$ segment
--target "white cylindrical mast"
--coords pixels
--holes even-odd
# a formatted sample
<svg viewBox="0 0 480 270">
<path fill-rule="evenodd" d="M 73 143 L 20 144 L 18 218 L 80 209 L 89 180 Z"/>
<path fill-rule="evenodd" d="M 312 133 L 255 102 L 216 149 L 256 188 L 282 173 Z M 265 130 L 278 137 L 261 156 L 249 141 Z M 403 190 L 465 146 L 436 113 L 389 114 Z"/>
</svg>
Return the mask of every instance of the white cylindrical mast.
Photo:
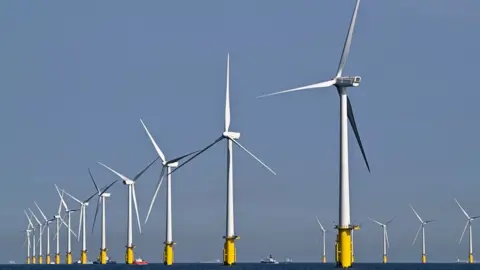
<svg viewBox="0 0 480 270">
<path fill-rule="evenodd" d="M 83 211 L 82 222 L 82 250 L 85 251 L 87 250 L 86 241 L 86 205 L 84 204 L 82 204 Z"/>
<path fill-rule="evenodd" d="M 50 255 L 50 229 L 49 227 L 50 221 L 47 221 L 47 243 L 46 254 L 49 255 Z"/>
<path fill-rule="evenodd" d="M 30 258 L 31 254 L 30 252 L 31 248 L 30 232 L 31 231 L 27 230 L 27 258 Z"/>
<path fill-rule="evenodd" d="M 132 184 L 128 184 L 128 208 L 127 233 L 127 245 L 128 247 L 132 247 L 133 246 L 133 242 L 132 221 Z"/>
<path fill-rule="evenodd" d="M 60 218 L 56 217 L 56 254 L 59 254 L 60 252 L 60 241 L 59 239 L 60 237 L 59 233 L 60 229 Z"/>
<path fill-rule="evenodd" d="M 326 254 L 326 240 L 325 238 L 326 234 L 324 230 L 322 234 L 323 236 L 323 258 L 325 258 Z"/>
<path fill-rule="evenodd" d="M 68 220 L 67 237 L 67 253 L 70 253 L 71 251 L 71 211 L 68 211 Z M 58 249 L 57 252 L 58 253 L 59 253 Z"/>
<path fill-rule="evenodd" d="M 36 231 L 34 227 L 33 232 L 33 239 L 32 252 L 32 256 L 35 257 L 36 255 Z"/>
<path fill-rule="evenodd" d="M 339 219 L 339 224 L 340 228 L 348 228 L 350 225 L 350 208 L 349 185 L 349 171 L 348 148 L 348 126 L 347 103 L 347 88 L 339 88 L 340 94 L 340 200 L 339 204 L 340 208 Z"/>
<path fill-rule="evenodd" d="M 227 139 L 227 208 L 226 233 L 226 237 L 232 237 L 235 235 L 234 226 L 234 209 L 233 186 L 233 143 L 231 139 Z"/>
<path fill-rule="evenodd" d="M 102 203 L 102 217 L 101 224 L 102 222 L 101 229 L 101 246 L 102 250 L 106 249 L 106 223 L 105 202 L 106 198 L 103 196 L 101 197 Z"/>
<path fill-rule="evenodd" d="M 172 193 L 171 173 L 171 169 L 172 168 L 167 165 L 167 195 L 166 216 L 166 241 L 167 243 L 171 243 L 173 242 L 172 223 L 172 196 L 171 191 Z"/>
<path fill-rule="evenodd" d="M 426 255 L 426 251 L 425 236 L 425 227 L 423 223 L 422 226 L 422 255 Z"/>
<path fill-rule="evenodd" d="M 39 236 L 39 257 L 42 257 L 43 254 L 42 249 L 43 251 L 42 246 L 43 245 L 42 242 L 43 235 L 41 226 L 39 226 L 40 233 Z"/>
<path fill-rule="evenodd" d="M 473 254 L 473 246 L 472 229 L 472 224 L 471 220 L 468 221 L 469 225 L 469 255 L 472 254 Z"/>
<path fill-rule="evenodd" d="M 383 228 L 383 255 L 386 256 L 387 254 L 387 239 L 386 226 L 382 226 Z"/>
</svg>

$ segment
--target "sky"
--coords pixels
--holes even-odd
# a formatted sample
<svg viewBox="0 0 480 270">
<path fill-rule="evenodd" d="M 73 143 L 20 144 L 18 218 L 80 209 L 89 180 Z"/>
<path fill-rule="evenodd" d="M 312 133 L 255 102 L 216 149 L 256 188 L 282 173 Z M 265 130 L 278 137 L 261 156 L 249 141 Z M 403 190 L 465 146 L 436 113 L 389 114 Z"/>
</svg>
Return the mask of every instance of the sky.
<svg viewBox="0 0 480 270">
<path fill-rule="evenodd" d="M 0 169 L 3 185 L 0 196 L 2 218 L 0 239 L 10 247 L 0 253 L 0 261 L 24 261 L 26 249 L 22 244 L 27 223 L 23 210 L 29 207 L 34 210 L 34 200 L 49 217 L 56 213 L 59 201 L 53 183 L 84 200 L 95 191 L 87 172 L 89 167 L 100 186 L 116 179 L 115 175 L 98 165 L 99 160 L 131 178 L 157 155 L 138 120 L 143 120 L 168 158 L 173 158 L 207 145 L 223 133 L 224 117 L 226 58 L 230 52 L 232 131 L 241 132 L 240 142 L 276 171 L 276 177 L 237 147 L 234 151 L 235 213 L 238 261 L 256 261 L 271 254 L 280 260 L 289 257 L 296 261 L 321 261 L 321 232 L 315 220 L 316 215 L 331 231 L 338 220 L 338 131 L 339 99 L 333 88 L 259 99 L 255 96 L 330 79 L 335 74 L 354 4 L 354 0 L 344 1 L 230 1 L 129 1 L 51 2 L 0 1 L 0 120 L 3 126 L 1 134 Z M 479 215 L 478 178 L 479 129 L 474 116 L 480 112 L 476 101 L 480 96 L 477 86 L 480 39 L 478 35 L 480 1 L 416 0 L 391 1 L 369 0 L 361 3 L 349 59 L 343 74 L 363 76 L 361 85 L 349 92 L 371 169 L 369 174 L 350 131 L 351 216 L 353 222 L 362 226 L 355 234 L 356 262 L 381 262 L 382 230 L 369 217 L 382 221 L 396 217 L 389 227 L 390 261 L 420 261 L 421 243 L 412 244 L 419 222 L 408 205 L 412 204 L 423 219 L 437 219 L 426 227 L 428 261 L 450 261 L 467 258 L 467 242 L 458 243 L 466 219 L 454 201 L 455 196 L 471 215 Z M 225 143 L 220 143 L 173 175 L 173 229 L 177 262 L 192 262 L 221 259 L 225 226 L 226 156 Z M 150 261 L 161 261 L 165 231 L 165 190 L 163 186 L 147 225 L 144 220 L 161 167 L 157 162 L 136 184 L 143 233 L 134 228 L 135 253 Z M 127 189 L 120 183 L 110 189 L 112 196 L 107 202 L 107 238 L 110 257 L 123 262 L 126 239 Z M 100 249 L 99 226 L 91 233 L 95 204 L 93 200 L 87 212 L 89 259 L 95 259 Z M 327 259 L 333 261 L 334 232 L 327 234 Z M 474 224 L 474 250 L 480 250 L 480 241 Z M 66 232 L 61 231 L 61 252 L 64 259 Z M 73 243 L 74 258 L 79 259 L 80 242 Z M 73 215 L 76 230 L 79 215 Z"/>
</svg>

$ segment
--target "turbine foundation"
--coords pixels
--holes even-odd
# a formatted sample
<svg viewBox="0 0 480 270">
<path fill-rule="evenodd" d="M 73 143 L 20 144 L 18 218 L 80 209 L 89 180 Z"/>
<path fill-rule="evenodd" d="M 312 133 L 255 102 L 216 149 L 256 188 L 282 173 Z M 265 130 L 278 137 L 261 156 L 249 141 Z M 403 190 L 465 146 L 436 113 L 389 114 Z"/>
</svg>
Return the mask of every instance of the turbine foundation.
<svg viewBox="0 0 480 270">
<path fill-rule="evenodd" d="M 165 242 L 164 253 L 164 265 L 172 265 L 174 260 L 174 252 L 173 248 L 174 242 L 170 242 L 170 243 Z"/>
<path fill-rule="evenodd" d="M 342 228 L 338 227 L 339 242 L 338 245 L 338 258 L 337 267 L 342 268 L 349 268 L 352 266 L 353 260 L 353 255 L 352 250 L 353 246 L 351 239 L 351 230 L 354 229 L 350 227 L 346 228 Z"/>
<path fill-rule="evenodd" d="M 61 253 L 56 253 L 55 255 L 54 262 L 55 260 L 55 264 L 60 264 L 61 263 L 60 254 Z"/>
<path fill-rule="evenodd" d="M 101 249 L 100 252 L 99 257 L 98 261 L 99 259 L 100 264 L 106 264 L 107 262 L 107 249 Z"/>
<path fill-rule="evenodd" d="M 47 254 L 46 257 L 46 264 L 50 264 L 51 262 L 51 258 L 50 254 Z"/>
<path fill-rule="evenodd" d="M 468 262 L 470 263 L 474 263 L 474 260 L 473 253 L 471 253 L 469 254 L 469 258 Z"/>
<path fill-rule="evenodd" d="M 36 258 L 36 256 L 33 256 L 32 259 L 32 264 L 36 264 L 37 263 Z"/>
<path fill-rule="evenodd" d="M 383 263 L 387 263 L 387 256 L 385 253 L 383 256 Z"/>
<path fill-rule="evenodd" d="M 426 254 L 422 254 L 422 258 L 421 261 L 422 263 L 426 263 L 427 261 Z"/>
<path fill-rule="evenodd" d="M 27 257 L 26 262 L 28 264 L 32 263 L 31 262 L 31 258 L 29 257 Z"/>
<path fill-rule="evenodd" d="M 322 257 L 322 262 L 325 263 L 326 263 L 326 257 L 324 254 Z"/>
<path fill-rule="evenodd" d="M 126 252 L 125 255 L 125 263 L 128 264 L 133 264 L 134 260 L 134 253 L 133 248 L 135 247 L 131 246 L 127 246 Z"/>
<path fill-rule="evenodd" d="M 87 250 L 81 250 L 81 254 L 80 258 L 81 264 L 87 264 Z"/>
<path fill-rule="evenodd" d="M 224 265 L 232 265 L 236 264 L 236 253 L 235 240 L 239 238 L 238 236 L 233 236 L 231 237 L 223 237 L 225 238 L 225 242 L 223 252 L 223 257 Z"/>
<path fill-rule="evenodd" d="M 66 264 L 72 264 L 72 256 L 71 252 L 67 252 L 66 257 Z M 60 263 L 60 254 L 57 254 L 58 258 L 58 262 Z"/>
<path fill-rule="evenodd" d="M 38 259 L 38 264 L 43 264 L 43 256 L 39 256 Z"/>
</svg>

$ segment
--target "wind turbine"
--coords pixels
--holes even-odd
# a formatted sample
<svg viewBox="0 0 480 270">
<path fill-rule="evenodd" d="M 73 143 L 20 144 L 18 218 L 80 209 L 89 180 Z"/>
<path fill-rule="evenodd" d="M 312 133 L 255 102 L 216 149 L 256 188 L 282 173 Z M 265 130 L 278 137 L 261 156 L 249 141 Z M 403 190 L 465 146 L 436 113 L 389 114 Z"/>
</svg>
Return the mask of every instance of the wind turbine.
<svg viewBox="0 0 480 270">
<path fill-rule="evenodd" d="M 32 245 L 32 264 L 37 264 L 36 249 L 36 227 L 33 223 L 31 219 L 32 216 L 29 217 L 26 211 L 27 210 L 24 210 L 25 214 L 26 215 L 30 225 L 32 229 L 33 234 L 32 237 L 33 242 Z"/>
<path fill-rule="evenodd" d="M 478 216 L 470 217 L 464 209 L 457 200 L 458 199 L 454 198 L 455 201 L 467 218 L 467 221 L 464 229 L 460 238 L 459 243 L 460 244 L 467 229 L 468 226 L 469 232 L 469 257 L 468 262 L 470 263 L 474 263 L 473 251 L 473 247 L 472 228 L 472 224 L 473 220 L 474 220 L 480 217 L 480 216 Z"/>
<path fill-rule="evenodd" d="M 246 152 L 268 170 L 275 175 L 275 172 L 271 169 L 257 157 L 254 155 L 237 141 L 240 137 L 240 133 L 231 131 L 229 129 L 231 120 L 230 117 L 229 69 L 229 53 L 227 56 L 227 66 L 226 89 L 225 120 L 225 129 L 221 136 L 208 146 L 198 152 L 175 169 L 170 174 L 174 172 L 210 148 L 217 143 L 225 139 L 227 140 L 227 205 L 226 216 L 227 214 L 226 231 L 224 249 L 224 265 L 231 265 L 236 263 L 236 255 L 235 240 L 240 238 L 235 234 L 234 225 L 234 210 L 233 187 L 233 143 L 234 143 Z"/>
<path fill-rule="evenodd" d="M 31 260 L 31 254 L 30 256 L 31 246 L 31 235 L 30 237 L 31 232 L 35 230 L 32 222 L 26 211 L 24 211 L 29 223 L 26 230 L 25 229 L 26 234 L 27 250 L 27 261 L 26 259 L 27 264 L 29 264 L 33 263 L 33 260 Z"/>
<path fill-rule="evenodd" d="M 93 225 L 92 226 L 92 233 L 93 233 L 98 212 L 100 204 L 100 202 L 102 206 L 101 229 L 101 248 L 100 252 L 99 259 L 100 264 L 106 264 L 108 256 L 107 257 L 106 236 L 106 198 L 110 197 L 111 193 L 106 193 L 107 190 L 115 184 L 119 180 L 116 180 L 102 190 L 99 189 L 89 168 L 89 174 L 92 181 L 98 193 L 98 198 L 96 208 Z"/>
<path fill-rule="evenodd" d="M 393 218 L 384 224 L 371 218 L 369 218 L 370 220 L 379 225 L 383 228 L 383 263 L 387 263 L 387 249 L 389 246 L 389 241 L 387 229 L 387 225 L 391 223 L 395 218 L 394 216 Z"/>
<path fill-rule="evenodd" d="M 123 184 L 128 186 L 128 205 L 127 238 L 127 248 L 125 256 L 126 264 L 133 264 L 134 260 L 134 254 L 133 250 L 134 246 L 133 244 L 132 215 L 132 198 L 133 202 L 137 219 L 139 232 L 141 233 L 141 227 L 136 197 L 135 186 L 136 182 L 146 170 L 158 160 L 158 157 L 150 163 L 146 168 L 141 171 L 132 179 L 130 179 L 114 170 L 99 161 L 98 163 L 115 174 L 123 180 Z"/>
<path fill-rule="evenodd" d="M 323 249 L 322 262 L 325 263 L 326 263 L 326 234 L 327 230 L 325 230 L 323 226 L 319 220 L 317 216 L 316 218 L 317 222 L 319 225 L 322 231 L 322 235 Z"/>
<path fill-rule="evenodd" d="M 46 264 L 50 264 L 51 263 L 50 246 L 50 223 L 56 219 L 55 217 L 52 219 L 48 219 L 43 212 L 36 202 L 34 200 L 34 203 L 41 214 L 45 221 L 44 226 L 46 226 L 47 232 L 47 238 L 46 257 Z M 58 212 L 60 212 L 61 208 L 61 204 L 60 202 L 59 208 Z"/>
<path fill-rule="evenodd" d="M 144 223 L 147 223 L 150 214 L 158 192 L 162 184 L 165 171 L 166 169 L 167 173 L 166 206 L 166 231 L 164 253 L 164 265 L 172 265 L 174 258 L 174 253 L 173 246 L 176 242 L 173 242 L 172 221 L 172 199 L 171 168 L 175 168 L 178 167 L 178 162 L 184 158 L 199 151 L 193 152 L 171 160 L 167 161 L 164 154 L 159 147 L 150 133 L 143 121 L 140 119 L 142 125 L 162 162 L 162 169 L 158 183 L 149 207 L 149 209 Z"/>
<path fill-rule="evenodd" d="M 353 245 L 351 239 L 351 233 L 354 228 L 351 223 L 350 212 L 349 172 L 348 145 L 348 120 L 352 128 L 361 151 L 368 170 L 370 169 L 355 120 L 351 102 L 347 95 L 347 88 L 360 86 L 361 76 L 341 76 L 347 60 L 350 49 L 353 34 L 360 1 L 361 0 L 357 0 L 355 7 L 339 64 L 335 77 L 327 81 L 296 88 L 259 96 L 258 98 L 291 92 L 335 86 L 340 97 L 340 188 L 339 211 L 338 240 L 338 246 L 340 257 L 337 263 L 339 267 L 347 268 L 352 265 L 353 255 Z"/>
<path fill-rule="evenodd" d="M 71 230 L 71 213 L 72 213 L 81 209 L 69 209 L 66 204 L 63 198 L 65 193 L 62 189 L 62 193 L 60 193 L 60 190 L 56 184 L 54 184 L 61 201 L 65 209 L 66 214 L 68 218 L 66 228 L 67 226 L 67 245 L 66 260 L 66 264 L 72 264 L 71 243 L 71 235 L 72 233 L 77 239 L 77 235 Z M 56 221 L 56 250 L 57 250 L 55 259 L 55 263 L 58 264 L 60 263 L 60 251 L 59 234 L 61 226 L 65 223 L 61 217 L 61 212 L 60 209 L 55 217 Z M 59 223 L 61 219 L 62 223 Z M 81 221 L 81 215 L 80 218 Z"/>
<path fill-rule="evenodd" d="M 419 215 L 412 206 L 411 204 L 410 206 L 411 208 L 421 223 L 419 228 L 413 241 L 412 246 L 414 245 L 417 238 L 421 229 L 422 233 L 422 256 L 421 261 L 422 263 L 426 263 L 426 254 L 425 235 L 425 225 L 431 222 L 436 221 L 434 220 L 429 220 L 423 221 Z"/>
<path fill-rule="evenodd" d="M 79 223 L 80 221 L 79 228 L 78 237 L 80 237 L 80 231 L 81 229 L 82 239 L 82 248 L 80 256 L 80 263 L 83 264 L 87 264 L 87 258 L 86 237 L 86 208 L 89 204 L 89 202 L 96 194 L 97 196 L 97 192 L 96 192 L 85 200 L 81 201 L 63 189 L 62 190 L 63 192 L 80 204 L 80 218 Z"/>
<path fill-rule="evenodd" d="M 39 251 L 38 260 L 38 264 L 43 264 L 42 246 L 43 230 L 44 228 L 43 223 L 41 223 L 39 219 L 38 219 L 30 208 L 28 208 L 28 209 L 37 223 L 40 232 L 39 235 Z M 34 240 L 34 242 L 34 247 L 36 244 Z"/>
</svg>

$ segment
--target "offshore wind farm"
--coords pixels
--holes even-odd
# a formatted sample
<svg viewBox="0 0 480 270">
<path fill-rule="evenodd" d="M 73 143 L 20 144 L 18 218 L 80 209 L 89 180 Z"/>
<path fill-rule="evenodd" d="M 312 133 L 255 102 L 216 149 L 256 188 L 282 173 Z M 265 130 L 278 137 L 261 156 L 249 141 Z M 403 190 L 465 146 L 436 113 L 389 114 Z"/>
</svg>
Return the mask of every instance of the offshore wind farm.
<svg viewBox="0 0 480 270">
<path fill-rule="evenodd" d="M 99 82 L 115 81 L 138 76 L 134 84 L 116 85 L 119 91 L 82 93 L 78 88 L 62 101 L 70 106 L 41 107 L 54 114 L 32 134 L 52 133 L 42 139 L 26 140 L 22 131 L 8 141 L 22 140 L 28 143 L 14 151 L 7 144 L 4 151 L 15 159 L 27 147 L 32 164 L 21 170 L 7 161 L 6 178 L 16 177 L 10 171 L 20 171 L 21 179 L 7 182 L 5 190 L 17 195 L 3 208 L 7 216 L 3 231 L 9 248 L 1 257 L 26 265 L 71 264 L 118 264 L 141 265 L 159 263 L 169 266 L 185 263 L 208 262 L 226 266 L 243 265 L 253 267 L 244 263 L 285 264 L 301 269 L 296 263 L 309 262 L 314 267 L 368 269 L 409 262 L 394 269 L 436 269 L 438 263 L 474 264 L 477 250 L 474 231 L 477 181 L 474 172 L 476 154 L 480 148 L 472 138 L 476 132 L 456 110 L 475 116 L 474 93 L 465 89 L 470 97 L 434 96 L 436 92 L 448 93 L 447 87 L 437 85 L 437 81 L 449 82 L 449 76 L 438 76 L 432 83 L 429 69 L 401 58 L 398 52 L 413 44 L 405 42 L 393 54 L 390 32 L 382 32 L 385 38 L 374 38 L 370 32 L 380 33 L 373 23 L 379 16 L 393 25 L 384 15 L 374 15 L 371 10 L 402 4 L 371 4 L 366 1 L 352 0 L 339 3 L 313 3 L 270 10 L 278 24 L 293 37 L 287 45 L 268 43 L 268 49 L 242 43 L 230 31 L 245 29 L 243 24 L 226 24 L 227 32 L 218 31 L 231 38 L 202 52 L 185 51 L 176 60 L 164 54 L 165 63 L 157 61 L 154 68 L 138 65 L 138 73 L 128 67 L 148 60 L 130 59 L 123 68 L 130 72 L 117 74 L 108 67 L 117 65 L 111 61 L 101 62 L 104 73 L 96 72 Z M 313 23 L 308 5 L 335 11 L 320 26 L 290 29 L 282 17 L 286 11 L 291 15 L 300 10 L 306 15 L 295 17 L 307 25 Z M 418 104 L 426 96 L 450 110 L 434 110 Z M 158 76 L 169 84 L 140 83 L 141 79 Z M 132 47 L 148 43 L 132 37 L 128 39 Z M 147 45 L 136 53 L 147 55 L 155 49 Z M 37 103 L 50 104 L 48 98 L 51 94 L 42 94 Z M 104 84 L 90 84 L 81 88 L 113 88 Z M 469 59 L 451 59 L 444 55 L 444 61 L 471 63 Z M 429 40 L 416 39 L 415 45 L 421 48 Z M 466 105 L 455 107 L 446 105 L 457 100 Z M 94 76 L 86 69 L 81 76 L 86 78 Z M 226 5 L 242 10 L 243 6 L 231 3 Z M 436 59 L 430 58 L 421 64 L 427 66 Z M 420 55 L 428 58 L 435 48 Z M 401 64 L 411 67 L 399 71 Z M 182 42 L 189 49 L 192 42 Z M 442 145 L 448 152 L 437 150 Z"/>
</svg>

